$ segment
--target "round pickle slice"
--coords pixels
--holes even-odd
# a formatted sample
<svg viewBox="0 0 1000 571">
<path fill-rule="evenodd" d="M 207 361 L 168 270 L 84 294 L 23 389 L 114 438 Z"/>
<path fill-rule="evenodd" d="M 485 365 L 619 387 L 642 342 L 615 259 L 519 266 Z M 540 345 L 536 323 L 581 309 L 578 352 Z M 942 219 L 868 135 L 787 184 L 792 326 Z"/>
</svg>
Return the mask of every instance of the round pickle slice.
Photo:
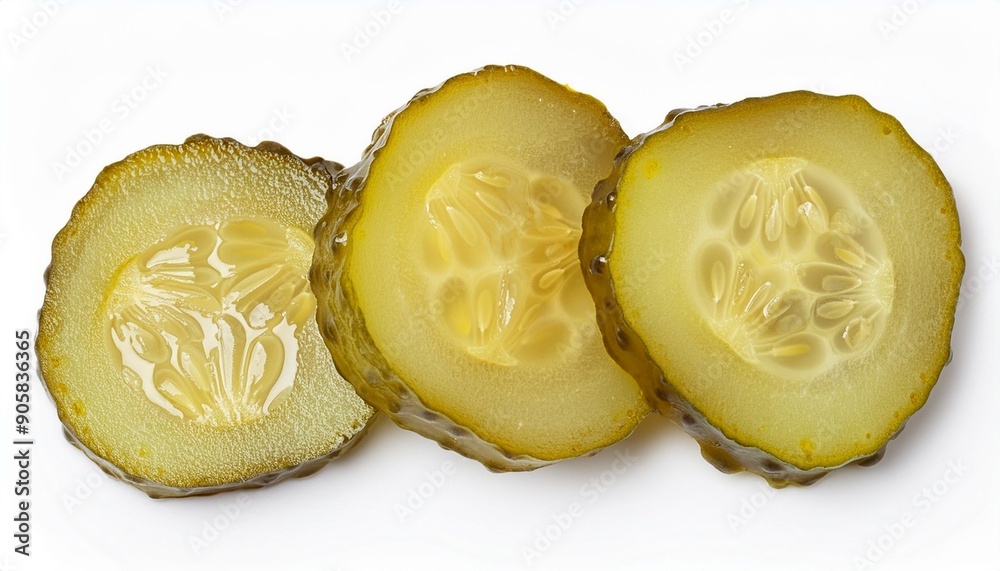
<svg viewBox="0 0 1000 571">
<path fill-rule="evenodd" d="M 950 337 L 964 263 L 952 190 L 932 158 L 911 139 L 897 121 L 856 96 L 832 97 L 797 91 L 726 105 L 671 113 L 661 127 L 635 139 L 617 159 L 614 174 L 600 183 L 586 212 L 581 249 L 587 284 L 602 310 L 598 317 L 609 353 L 637 379 L 662 412 L 674 412 L 682 427 L 700 442 L 704 457 L 723 472 L 750 470 L 776 486 L 808 484 L 836 468 L 852 463 L 870 464 L 880 459 L 887 443 L 924 402 L 950 355 Z"/>
<path fill-rule="evenodd" d="M 41 374 L 55 402 L 68 439 L 109 473 L 156 497 L 203 495 L 231 489 L 258 487 L 293 476 L 308 475 L 350 448 L 361 436 L 374 413 L 339 374 L 323 345 L 315 320 L 316 301 L 307 281 L 314 245 L 311 231 L 323 212 L 332 168 L 315 158 L 305 162 L 273 142 L 250 149 L 232 140 L 195 136 L 181 145 L 150 146 L 103 170 L 54 242 L 37 344 Z"/>
<path fill-rule="evenodd" d="M 319 301 L 319 326 L 341 372 L 374 407 L 388 413 L 396 422 L 497 471 L 527 470 L 570 457 L 591 453 L 628 435 L 649 410 L 638 387 L 606 354 L 594 318 L 594 305 L 584 285 L 577 255 L 582 213 L 596 182 L 610 173 L 614 156 L 628 139 L 602 104 L 525 68 L 493 66 L 462 75 L 421 93 L 385 119 L 359 164 L 337 175 L 327 214 L 318 226 L 312 285 Z"/>
</svg>

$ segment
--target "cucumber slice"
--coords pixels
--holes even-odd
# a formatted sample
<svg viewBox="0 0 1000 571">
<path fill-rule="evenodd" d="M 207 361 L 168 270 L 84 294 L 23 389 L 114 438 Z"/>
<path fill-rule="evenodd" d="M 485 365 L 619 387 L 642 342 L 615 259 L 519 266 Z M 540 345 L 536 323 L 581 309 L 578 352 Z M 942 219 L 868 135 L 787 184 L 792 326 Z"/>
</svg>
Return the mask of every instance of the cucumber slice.
<svg viewBox="0 0 1000 571">
<path fill-rule="evenodd" d="M 333 180 L 317 158 L 305 162 L 273 142 L 250 149 L 232 140 L 195 136 L 183 144 L 150 147 L 104 169 L 54 241 L 37 346 L 41 374 L 56 405 L 68 438 L 106 471 L 155 497 L 202 495 L 232 489 L 262 486 L 288 477 L 310 474 L 357 442 L 374 413 L 338 374 L 322 343 L 314 318 L 316 302 L 307 282 L 314 246 L 311 231 L 325 208 L 324 197 Z"/>
<path fill-rule="evenodd" d="M 582 282 L 577 253 L 581 216 L 595 183 L 610 172 L 613 157 L 628 140 L 602 104 L 525 68 L 492 66 L 452 78 L 436 88 L 423 91 L 384 120 L 360 163 L 337 176 L 327 214 L 318 226 L 312 283 L 318 299 L 320 328 L 340 370 L 365 399 L 398 423 L 499 471 L 531 469 L 566 458 L 591 453 L 628 435 L 649 410 L 637 385 L 606 355 L 594 318 L 594 305 Z"/>
<path fill-rule="evenodd" d="M 958 219 L 951 188 L 932 158 L 908 136 L 899 123 L 856 96 L 833 97 L 796 92 L 671 114 L 663 126 L 637 138 L 617 159 L 614 173 L 600 185 L 585 215 L 581 252 L 588 286 L 603 311 L 599 318 L 611 356 L 634 375 L 662 412 L 675 411 L 683 428 L 699 440 L 705 457 L 723 471 L 752 470 L 777 486 L 810 483 L 838 466 L 877 460 L 911 414 L 923 404 L 950 354 L 950 337 L 963 267 Z"/>
</svg>

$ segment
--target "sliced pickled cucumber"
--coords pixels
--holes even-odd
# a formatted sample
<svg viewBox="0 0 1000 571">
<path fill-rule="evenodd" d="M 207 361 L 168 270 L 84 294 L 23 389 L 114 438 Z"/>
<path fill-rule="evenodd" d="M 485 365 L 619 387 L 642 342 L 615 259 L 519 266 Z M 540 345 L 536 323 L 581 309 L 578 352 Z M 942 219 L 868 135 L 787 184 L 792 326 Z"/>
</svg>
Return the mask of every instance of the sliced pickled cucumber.
<svg viewBox="0 0 1000 571">
<path fill-rule="evenodd" d="M 601 183 L 585 215 L 581 252 L 589 287 L 603 311 L 599 317 L 610 354 L 637 378 L 662 411 L 674 411 L 683 427 L 700 441 L 705 458 L 724 471 L 752 470 L 776 485 L 809 483 L 841 465 L 876 461 L 910 415 L 921 407 L 949 357 L 951 328 L 964 266 L 957 215 L 950 186 L 931 157 L 910 138 L 897 121 L 856 96 L 833 97 L 797 92 L 669 115 L 664 126 L 638 138 L 618 157 L 613 175 Z"/>
<path fill-rule="evenodd" d="M 234 141 L 197 136 L 181 145 L 152 146 L 104 169 L 54 241 L 37 346 L 42 377 L 55 402 L 68 438 L 108 472 L 156 497 L 206 494 L 241 487 L 257 487 L 292 476 L 307 475 L 351 447 L 361 435 L 374 412 L 337 373 L 314 323 L 316 301 L 307 281 L 314 245 L 311 231 L 325 208 L 324 197 L 332 182 L 329 172 L 317 159 L 304 162 L 273 142 L 251 149 Z"/>
<path fill-rule="evenodd" d="M 628 435 L 649 410 L 636 384 L 606 355 L 593 317 L 594 305 L 583 283 L 577 251 L 582 213 L 595 183 L 610 172 L 614 155 L 628 140 L 601 103 L 522 67 L 489 67 L 453 78 L 435 89 L 422 92 L 384 120 L 360 164 L 338 175 L 328 213 L 318 226 L 312 283 L 318 299 L 320 328 L 339 368 L 365 398 L 400 424 L 497 470 L 524 470 L 595 451 Z"/>
</svg>

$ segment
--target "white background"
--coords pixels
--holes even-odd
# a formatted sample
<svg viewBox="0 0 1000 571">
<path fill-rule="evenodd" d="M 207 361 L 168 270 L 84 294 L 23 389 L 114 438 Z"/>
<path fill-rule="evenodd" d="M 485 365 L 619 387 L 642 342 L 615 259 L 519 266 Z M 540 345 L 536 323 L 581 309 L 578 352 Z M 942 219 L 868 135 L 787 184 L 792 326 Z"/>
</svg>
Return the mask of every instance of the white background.
<svg viewBox="0 0 1000 571">
<path fill-rule="evenodd" d="M 3 276 L 0 369 L 8 379 L 0 383 L 0 503 L 3 569 L 245 569 L 346 570 L 403 567 L 443 569 L 802 569 L 1000 570 L 1000 500 L 998 496 L 998 319 L 1000 315 L 997 103 L 1000 99 L 1000 2 L 766 2 L 762 0 L 671 3 L 550 0 L 535 3 L 381 2 L 348 3 L 236 1 L 100 2 L 1 0 L 0 10 L 0 252 Z M 631 136 L 655 127 L 669 110 L 803 88 L 830 93 L 856 93 L 898 118 L 919 143 L 932 152 L 956 190 L 968 265 L 953 343 L 954 354 L 927 406 L 916 414 L 878 467 L 843 469 L 809 488 L 771 492 L 755 475 L 722 475 L 702 460 L 695 442 L 660 417 L 649 417 L 629 439 L 591 458 L 568 461 L 530 473 L 497 475 L 381 418 L 354 452 L 313 476 L 257 491 L 175 501 L 156 501 L 104 475 L 64 440 L 52 405 L 34 379 L 31 557 L 13 554 L 13 331 L 35 329 L 50 241 L 102 167 L 151 144 L 179 142 L 198 131 L 252 143 L 273 137 L 302 156 L 320 155 L 347 164 L 356 161 L 382 117 L 420 89 L 488 63 L 521 63 L 602 99 Z M 583 509 L 566 530 L 548 529 L 576 501 Z M 635 458 L 623 474 L 610 473 L 617 453 Z M 421 494 L 423 503 L 401 520 L 397 509 Z M 88 146 L 87 133 L 103 124 L 107 133 Z M 69 147 L 86 155 L 67 165 Z M 557 540 L 538 542 L 547 530 Z"/>
</svg>

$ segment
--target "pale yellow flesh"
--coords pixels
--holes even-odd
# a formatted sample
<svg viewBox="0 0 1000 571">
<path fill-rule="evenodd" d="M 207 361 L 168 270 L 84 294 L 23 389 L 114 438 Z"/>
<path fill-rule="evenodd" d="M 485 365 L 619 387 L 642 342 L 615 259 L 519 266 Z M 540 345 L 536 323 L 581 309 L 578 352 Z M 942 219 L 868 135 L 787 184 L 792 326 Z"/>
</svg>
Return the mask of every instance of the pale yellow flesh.
<svg viewBox="0 0 1000 571">
<path fill-rule="evenodd" d="M 632 154 L 620 181 L 614 244 L 609 266 L 625 318 L 682 396 L 734 441 L 766 451 L 801 468 L 838 465 L 876 452 L 924 400 L 948 351 L 952 299 L 938 290 L 938 284 L 956 284 L 957 222 L 947 185 L 930 162 L 893 138 L 902 131 L 892 119 L 844 101 L 827 107 L 805 105 L 786 116 L 780 103 L 728 110 L 716 124 L 709 115 L 692 120 L 682 115 L 675 126 L 653 136 Z"/>
<path fill-rule="evenodd" d="M 388 363 L 427 406 L 509 453 L 552 461 L 585 453 L 625 437 L 648 410 L 636 384 L 606 354 L 594 319 L 595 307 L 583 283 L 577 255 L 582 210 L 596 181 L 610 171 L 611 159 L 625 138 L 612 130 L 607 120 L 576 104 L 563 88 L 514 74 L 482 85 L 472 76 L 445 84 L 434 96 L 396 119 L 386 147 L 381 150 L 362 191 L 362 215 L 354 231 L 349 276 L 369 333 Z M 417 152 L 411 145 L 430 140 L 434 144 Z M 595 164 L 607 165 L 598 173 Z"/>
<path fill-rule="evenodd" d="M 292 157 L 257 151 L 231 142 L 209 139 L 172 146 L 151 147 L 105 170 L 56 239 L 38 343 L 41 370 L 64 422 L 84 445 L 131 476 L 178 488 L 218 486 L 293 467 L 332 452 L 362 430 L 373 412 L 337 373 L 309 310 L 314 302 L 305 278 L 312 249 L 311 229 L 325 209 L 324 193 L 330 180 Z M 259 344 L 243 355 L 245 373 L 236 374 L 237 323 L 242 319 Z M 254 271 L 255 260 L 269 261 L 271 268 Z M 233 339 L 224 339 L 225 323 L 232 324 Z M 264 277 L 259 289 L 251 282 Z"/>
</svg>

